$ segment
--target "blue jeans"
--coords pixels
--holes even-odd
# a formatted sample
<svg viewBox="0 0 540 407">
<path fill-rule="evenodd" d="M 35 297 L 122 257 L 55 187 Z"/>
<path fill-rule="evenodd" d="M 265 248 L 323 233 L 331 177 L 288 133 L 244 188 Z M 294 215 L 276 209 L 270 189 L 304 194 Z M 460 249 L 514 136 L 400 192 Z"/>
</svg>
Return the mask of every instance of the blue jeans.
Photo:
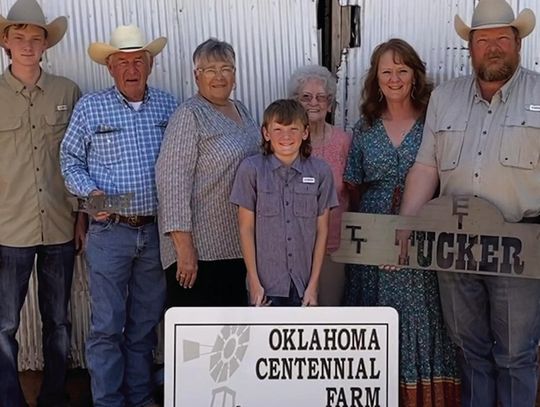
<svg viewBox="0 0 540 407">
<path fill-rule="evenodd" d="M 495 406 L 498 400 L 500 407 L 534 407 L 538 380 L 538 342 L 540 338 L 540 280 L 485 276 L 456 273 L 438 272 L 439 284 L 444 318 L 452 338 L 462 351 L 461 359 L 462 375 L 462 403 L 463 407 Z"/>
<path fill-rule="evenodd" d="M 87 238 L 86 257 L 88 266 L 91 306 L 91 326 L 86 345 L 86 356 L 91 379 L 92 393 L 95 407 L 142 406 L 153 402 L 152 395 L 154 388 L 152 377 L 153 353 L 156 343 L 155 329 L 162 316 L 166 294 L 165 275 L 160 262 L 158 232 L 156 224 L 134 227 L 109 221 L 105 222 L 92 222 L 89 227 Z"/>
<path fill-rule="evenodd" d="M 20 311 L 24 303 L 32 270 L 37 255 L 38 295 L 42 324 L 44 367 L 43 381 L 38 400 L 40 406 L 57 406 L 66 403 L 64 388 L 70 345 L 70 325 L 67 308 L 70 296 L 75 253 L 73 242 L 54 245 L 43 245 L 21 248 L 0 246 L 0 396 L 0 407 L 17 407 L 26 405 L 18 378 L 18 365 L 17 361 L 18 347 L 15 335 L 20 323 Z"/>
</svg>

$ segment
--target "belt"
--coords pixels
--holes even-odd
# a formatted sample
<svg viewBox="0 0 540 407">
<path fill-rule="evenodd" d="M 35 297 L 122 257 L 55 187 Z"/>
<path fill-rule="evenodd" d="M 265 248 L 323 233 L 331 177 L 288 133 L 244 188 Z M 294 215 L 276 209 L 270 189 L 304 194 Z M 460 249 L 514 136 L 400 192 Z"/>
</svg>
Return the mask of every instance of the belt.
<svg viewBox="0 0 540 407">
<path fill-rule="evenodd" d="M 133 227 L 138 227 L 143 226 L 148 224 L 152 224 L 156 222 L 156 216 L 142 216 L 136 215 L 124 216 L 117 214 L 110 214 L 109 219 L 116 223 L 121 223 L 126 224 Z"/>
<path fill-rule="evenodd" d="M 527 217 L 523 218 L 518 222 L 521 223 L 539 224 L 540 224 L 540 214 L 539 216 L 533 217 Z"/>
</svg>

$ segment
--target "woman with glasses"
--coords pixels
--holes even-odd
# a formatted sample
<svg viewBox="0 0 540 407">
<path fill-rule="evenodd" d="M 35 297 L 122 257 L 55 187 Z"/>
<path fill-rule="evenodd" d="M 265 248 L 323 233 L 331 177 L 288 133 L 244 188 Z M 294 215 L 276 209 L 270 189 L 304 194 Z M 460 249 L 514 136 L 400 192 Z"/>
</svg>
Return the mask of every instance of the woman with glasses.
<svg viewBox="0 0 540 407">
<path fill-rule="evenodd" d="M 243 104 L 230 96 L 235 85 L 235 52 L 230 44 L 211 38 L 198 46 L 193 55 L 195 81 L 198 88 L 197 94 L 180 105 L 169 121 L 156 167 L 156 178 L 158 191 L 162 262 L 168 276 L 168 306 L 239 306 L 247 304 L 247 295 L 245 282 L 246 272 L 240 248 L 236 209 L 228 200 L 237 167 L 244 158 L 259 151 L 260 132 L 257 125 Z"/>
<path fill-rule="evenodd" d="M 344 273 L 344 265 L 332 262 L 329 255 L 339 247 L 342 213 L 349 208 L 349 198 L 348 191 L 343 182 L 343 173 L 351 141 L 351 136 L 342 130 L 329 124 L 326 119 L 331 110 L 335 99 L 336 89 L 336 79 L 325 67 L 314 65 L 309 65 L 300 68 L 294 72 L 289 81 L 289 96 L 301 103 L 307 112 L 309 120 L 309 128 L 313 155 L 326 161 L 331 167 L 338 196 L 339 206 L 331 210 L 326 254 L 321 272 L 319 284 L 319 305 L 340 305 L 343 291 Z"/>
</svg>

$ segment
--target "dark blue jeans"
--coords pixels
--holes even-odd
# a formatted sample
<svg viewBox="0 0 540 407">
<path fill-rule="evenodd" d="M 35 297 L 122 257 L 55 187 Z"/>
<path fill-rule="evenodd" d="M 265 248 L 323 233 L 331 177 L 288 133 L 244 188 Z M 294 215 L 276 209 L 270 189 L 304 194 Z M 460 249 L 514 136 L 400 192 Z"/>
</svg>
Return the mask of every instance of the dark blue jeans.
<svg viewBox="0 0 540 407">
<path fill-rule="evenodd" d="M 39 406 L 56 406 L 65 404 L 64 386 L 70 346 L 70 324 L 67 311 L 72 281 L 75 252 L 73 242 L 56 245 L 47 245 L 19 248 L 0 246 L 0 396 L 0 407 L 17 407 L 25 405 L 24 399 L 18 377 L 17 361 L 18 347 L 15 337 L 20 321 L 20 311 L 24 303 L 28 288 L 29 280 L 37 255 L 38 296 L 42 323 L 44 367 L 43 381 L 38 400 Z"/>
</svg>

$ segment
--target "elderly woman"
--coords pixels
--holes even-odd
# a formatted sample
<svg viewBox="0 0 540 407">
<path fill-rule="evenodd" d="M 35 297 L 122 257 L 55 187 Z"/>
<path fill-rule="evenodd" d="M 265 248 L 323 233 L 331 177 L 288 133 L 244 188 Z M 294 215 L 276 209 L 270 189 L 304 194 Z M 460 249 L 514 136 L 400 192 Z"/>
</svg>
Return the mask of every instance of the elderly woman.
<svg viewBox="0 0 540 407">
<path fill-rule="evenodd" d="M 289 81 L 289 95 L 300 102 L 308 113 L 310 134 L 313 155 L 326 161 L 331 167 L 338 196 L 339 205 L 330 212 L 329 230 L 326 254 L 321 272 L 319 287 L 319 305 L 340 305 L 343 291 L 344 277 L 344 265 L 332 262 L 329 255 L 338 248 L 340 242 L 341 220 L 342 213 L 349 208 L 349 193 L 343 181 L 343 174 L 352 136 L 327 122 L 326 117 L 332 108 L 336 92 L 336 79 L 325 67 L 314 65 L 307 65 L 294 72 Z"/>
<path fill-rule="evenodd" d="M 425 67 L 415 50 L 403 40 L 393 39 L 381 44 L 374 50 L 362 93 L 361 118 L 354 128 L 352 144 L 343 178 L 354 187 L 364 186 L 358 209 L 362 213 L 397 214 L 407 172 L 414 162 L 422 138 L 423 122 L 432 87 L 426 78 Z M 456 355 L 443 323 L 436 272 L 405 269 L 395 272 L 385 271 L 369 266 L 348 266 L 344 304 L 367 306 L 390 306 L 398 310 L 400 325 L 400 406 L 459 406 L 459 378 L 455 360 Z"/>
<path fill-rule="evenodd" d="M 245 282 L 246 272 L 240 249 L 236 207 L 228 201 L 237 167 L 244 158 L 259 151 L 260 133 L 258 127 L 243 104 L 230 96 L 235 84 L 235 52 L 230 44 L 214 39 L 209 39 L 197 47 L 193 54 L 194 72 L 198 93 L 180 105 L 169 121 L 157 163 L 156 172 L 159 206 L 160 231 L 163 236 L 161 244 L 162 262 L 167 274 L 169 306 L 187 305 L 198 306 L 239 306 L 247 304 L 247 295 Z"/>
</svg>

